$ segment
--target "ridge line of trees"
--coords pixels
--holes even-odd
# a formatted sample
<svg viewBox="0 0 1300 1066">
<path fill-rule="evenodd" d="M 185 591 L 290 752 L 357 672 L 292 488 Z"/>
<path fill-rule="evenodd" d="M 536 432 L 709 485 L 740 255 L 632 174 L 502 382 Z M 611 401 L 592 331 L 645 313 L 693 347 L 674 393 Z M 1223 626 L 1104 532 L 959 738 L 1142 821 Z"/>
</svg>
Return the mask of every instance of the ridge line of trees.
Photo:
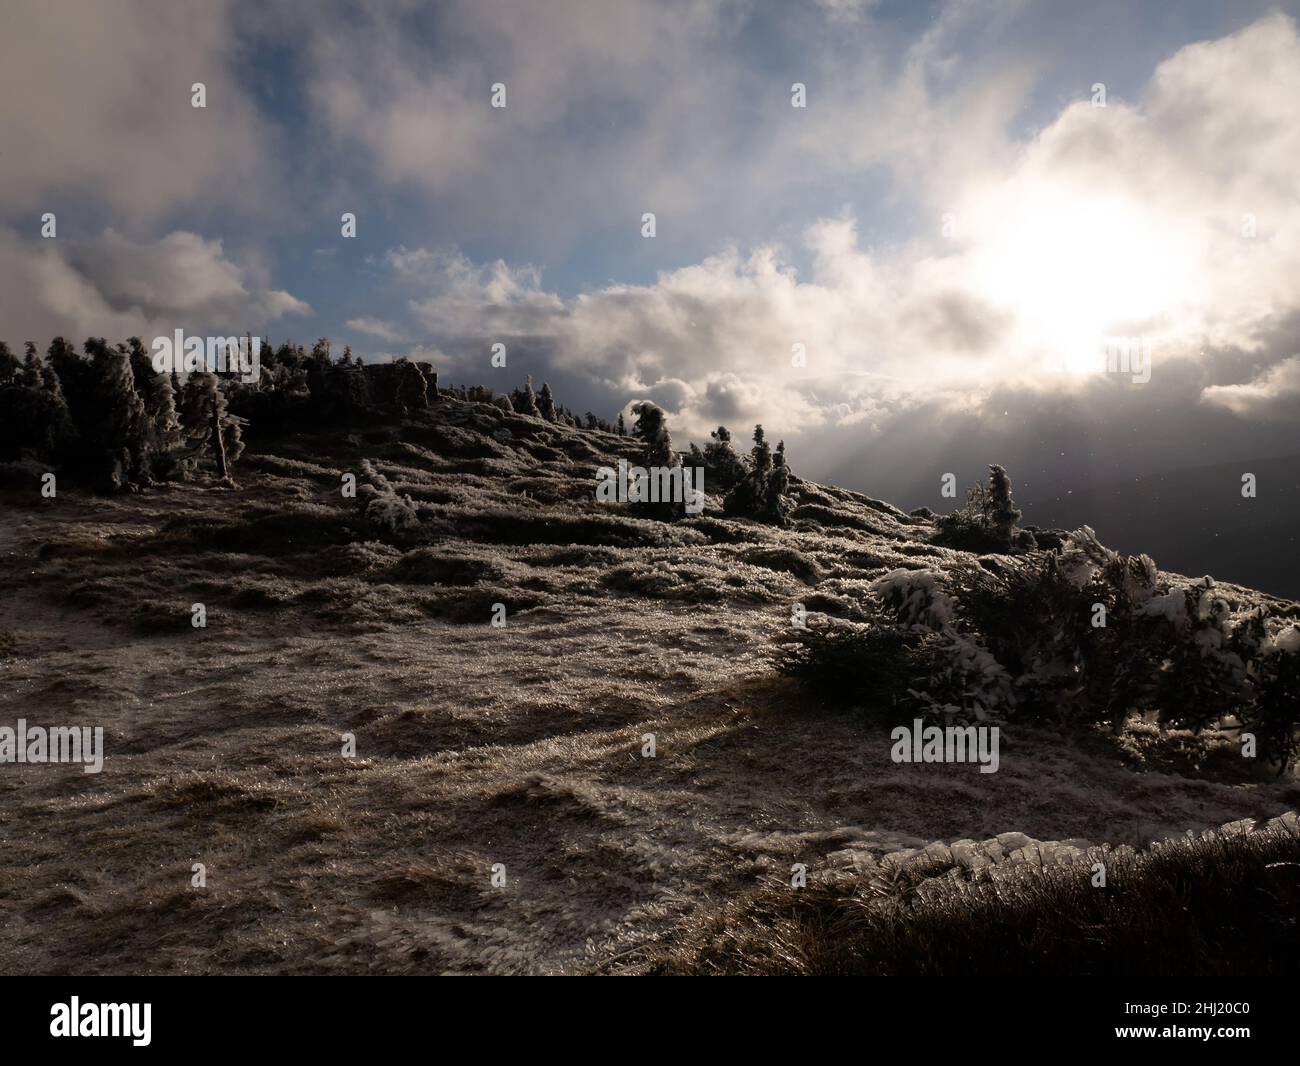
<svg viewBox="0 0 1300 1066">
<path fill-rule="evenodd" d="M 368 366 L 347 347 L 336 360 L 328 338 L 320 338 L 310 349 L 287 342 L 274 349 L 265 339 L 258 350 L 259 377 L 251 383 L 206 371 L 159 373 L 139 336 L 113 346 L 101 337 L 87 338 L 80 352 L 62 336 L 54 338 L 42 358 L 34 342 L 27 342 L 23 359 L 0 340 L 0 462 L 36 461 L 107 491 L 133 491 L 158 481 L 187 478 L 209 468 L 218 481 L 230 483 L 230 470 L 245 449 L 245 436 L 272 437 L 297 428 L 326 424 L 356 425 L 414 416 L 444 397 L 482 403 L 578 429 L 628 435 L 621 413 L 616 424 L 587 411 L 581 418 L 556 400 L 547 382 L 535 394 L 531 378 L 507 396 L 484 386 L 442 388 L 431 363 L 404 358 Z"/>
</svg>

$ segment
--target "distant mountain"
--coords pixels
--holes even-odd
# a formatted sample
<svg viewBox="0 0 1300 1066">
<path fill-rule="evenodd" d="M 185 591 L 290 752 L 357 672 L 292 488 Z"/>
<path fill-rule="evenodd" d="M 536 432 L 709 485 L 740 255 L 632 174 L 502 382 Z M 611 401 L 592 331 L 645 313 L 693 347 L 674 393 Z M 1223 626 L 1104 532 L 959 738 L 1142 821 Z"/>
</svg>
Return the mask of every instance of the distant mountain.
<svg viewBox="0 0 1300 1066">
<path fill-rule="evenodd" d="M 1288 598 L 1300 599 L 1300 455 L 1288 457 L 1231 462 L 1135 478 L 1021 503 L 1024 524 L 1068 528 L 1089 524 L 1106 545 L 1127 553 L 1145 552 L 1153 557 L 1161 569 L 1194 576 L 1206 574 Z M 1243 473 L 1256 475 L 1256 498 L 1250 499 L 1241 496 Z"/>
</svg>

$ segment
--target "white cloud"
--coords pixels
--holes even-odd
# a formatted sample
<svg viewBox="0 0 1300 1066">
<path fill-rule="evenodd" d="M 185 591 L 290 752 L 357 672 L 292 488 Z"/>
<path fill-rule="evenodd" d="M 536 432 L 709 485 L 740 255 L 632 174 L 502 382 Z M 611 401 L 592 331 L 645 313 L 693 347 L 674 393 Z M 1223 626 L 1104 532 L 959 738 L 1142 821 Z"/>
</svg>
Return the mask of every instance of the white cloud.
<svg viewBox="0 0 1300 1066">
<path fill-rule="evenodd" d="M 256 329 L 283 316 L 311 314 L 311 307 L 289 293 L 269 287 L 264 270 L 254 259 L 240 263 L 226 256 L 221 240 L 207 240 L 193 233 L 178 230 L 152 243 L 135 243 L 110 230 L 90 242 L 22 240 L 11 230 L 0 229 L 0 322 L 11 336 L 39 341 L 60 334 L 79 340 L 90 334 L 123 340 L 127 335 L 181 329 L 197 333 L 215 332 L 225 335 Z"/>
<path fill-rule="evenodd" d="M 920 404 L 975 408 L 996 388 L 1081 392 L 1102 364 L 1104 343 L 1117 336 L 1141 336 L 1154 346 L 1157 378 L 1173 359 L 1199 362 L 1211 373 L 1223 349 L 1256 349 L 1281 316 L 1300 309 L 1300 203 L 1295 196 L 1294 162 L 1300 158 L 1300 43 L 1293 20 L 1275 15 L 1222 40 L 1186 47 L 1161 64 L 1134 103 L 1072 104 L 1018 150 L 971 168 L 947 192 L 955 223 L 952 240 L 935 231 L 906 245 L 865 248 L 851 216 L 819 220 L 803 233 L 813 269 L 801 277 L 779 245 L 762 245 L 745 254 L 732 247 L 691 266 L 662 272 L 652 285 L 610 285 L 566 299 L 544 289 L 539 270 L 496 262 L 477 267 L 457 252 L 397 249 L 388 262 L 401 277 L 427 288 L 410 306 L 425 329 L 480 352 L 497 339 L 543 347 L 550 362 L 634 395 L 660 395 L 678 423 L 693 433 L 723 418 L 764 421 L 776 433 L 835 423 L 871 426 Z M 1245 403 L 1248 388 L 1206 394 L 1218 403 Z M 807 369 L 791 367 L 791 344 L 807 348 Z M 1242 217 L 1257 219 L 1255 236 L 1243 236 Z M 1273 394 L 1277 381 L 1266 375 L 1255 388 Z M 942 170 L 953 156 L 940 152 Z"/>
<path fill-rule="evenodd" d="M 1297 408 L 1300 404 L 1300 356 L 1292 356 L 1273 366 L 1246 383 L 1206 387 L 1202 393 L 1202 399 L 1209 404 L 1224 408 L 1239 416 L 1253 418 L 1294 420 Z"/>
<path fill-rule="evenodd" d="M 49 3 L 44 0 L 5 0 L 4 60 L 0 64 L 0 143 L 4 150 L 5 207 L 25 211 L 56 211 L 91 204 L 108 211 L 118 220 L 155 220 L 176 209 L 197 206 L 245 212 L 268 199 L 275 160 L 270 133 L 244 85 L 238 64 L 231 3 L 226 0 L 177 0 L 164 4 L 127 0 L 110 3 Z M 207 108 L 191 107 L 191 85 L 203 81 L 207 90 Z"/>
<path fill-rule="evenodd" d="M 859 20 L 878 6 L 879 0 L 816 0 L 817 5 L 824 10 L 830 19 L 837 22 L 851 22 Z"/>
<path fill-rule="evenodd" d="M 404 339 L 401 330 L 392 323 L 374 317 L 357 317 L 344 322 L 345 328 L 376 337 L 389 343 L 401 343 Z"/>
</svg>

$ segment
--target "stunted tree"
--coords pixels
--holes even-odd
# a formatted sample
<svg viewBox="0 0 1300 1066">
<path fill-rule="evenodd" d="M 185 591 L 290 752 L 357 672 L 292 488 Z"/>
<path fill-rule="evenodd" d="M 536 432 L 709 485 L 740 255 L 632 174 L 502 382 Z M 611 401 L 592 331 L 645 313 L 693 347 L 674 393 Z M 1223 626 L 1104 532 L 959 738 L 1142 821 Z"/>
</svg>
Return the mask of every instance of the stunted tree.
<svg viewBox="0 0 1300 1066">
<path fill-rule="evenodd" d="M 756 424 L 753 438 L 754 444 L 751 450 L 751 470 L 765 478 L 772 465 L 771 450 L 766 441 L 764 432 L 761 424 Z"/>
<path fill-rule="evenodd" d="M 664 412 L 656 405 L 647 400 L 633 404 L 632 411 L 635 416 L 633 434 L 642 441 L 640 463 L 648 472 L 652 494 L 658 489 L 659 499 L 645 499 L 640 506 L 648 514 L 662 520 L 673 520 L 685 514 L 687 485 L 685 478 L 688 472 L 682 469 L 681 459 L 673 447 Z M 664 496 L 665 487 L 675 484 L 680 486 L 681 498 Z M 678 473 L 665 476 L 663 472 L 675 469 Z"/>
<path fill-rule="evenodd" d="M 215 375 L 206 370 L 189 375 L 182 391 L 180 413 L 186 439 L 193 445 L 195 454 L 207 449 L 214 460 L 218 480 L 230 483 L 229 467 L 241 456 L 244 449 L 239 418 L 228 413 L 225 398 Z"/>
<path fill-rule="evenodd" d="M 711 440 L 703 450 L 704 463 L 709 480 L 724 490 L 733 486 L 745 476 L 746 466 L 733 448 L 731 433 L 725 426 L 720 426 L 710 433 Z"/>
<path fill-rule="evenodd" d="M 772 524 L 782 525 L 786 523 L 787 504 L 783 497 L 788 488 L 789 474 L 785 459 L 784 442 L 780 442 L 774 459 L 761 425 L 756 424 L 749 468 L 724 499 L 724 511 L 729 514 L 747 517 Z"/>
<path fill-rule="evenodd" d="M 425 377 L 417 365 L 403 357 L 395 362 L 397 376 L 396 387 L 396 401 L 407 414 L 428 408 L 428 389 Z"/>
<path fill-rule="evenodd" d="M 789 483 L 789 470 L 786 460 L 784 440 L 779 443 L 773 457 L 773 464 L 769 483 L 774 493 L 780 495 L 788 493 Z"/>
<path fill-rule="evenodd" d="M 933 542 L 972 552 L 1007 552 L 1018 549 L 1029 549 L 1035 546 L 1033 533 L 1015 528 L 1022 514 L 1012 501 L 1010 477 L 1001 465 L 990 464 L 987 485 L 978 482 L 968 491 L 965 506 L 935 519 L 936 533 Z"/>
<path fill-rule="evenodd" d="M 130 337 L 126 347 L 137 392 L 144 403 L 146 418 L 146 451 L 151 474 L 155 477 L 168 478 L 177 473 L 182 436 L 171 375 L 155 371 L 150 356 L 139 337 Z"/>
<path fill-rule="evenodd" d="M 560 421 L 550 385 L 544 382 L 537 400 L 537 404 L 540 415 L 546 420 L 554 422 Z"/>
<path fill-rule="evenodd" d="M 528 374 L 523 391 L 515 390 L 512 394 L 511 398 L 514 408 L 517 413 L 539 417 L 541 414 L 533 388 L 532 377 Z"/>
<path fill-rule="evenodd" d="M 94 398 L 83 395 L 77 404 L 69 403 L 93 477 L 108 487 L 120 489 L 148 483 L 151 479 L 148 454 L 149 422 L 144 403 L 136 389 L 130 358 L 125 348 L 113 348 L 102 338 L 88 338 L 83 347 L 89 359 L 89 375 Z"/>
<path fill-rule="evenodd" d="M 38 409 L 36 441 L 41 455 L 57 462 L 74 453 L 77 440 L 77 433 L 58 377 L 52 367 L 43 366 L 41 372 L 42 379 Z"/>
<path fill-rule="evenodd" d="M 60 464 L 74 453 L 75 431 L 57 376 L 51 368 L 41 363 L 34 344 L 28 343 L 28 360 L 24 363 L 11 353 L 7 346 L 0 342 L 0 460 L 20 459 L 25 453 L 50 463 Z"/>
<path fill-rule="evenodd" d="M 1013 543 L 1016 525 L 1022 516 L 1022 512 L 1016 508 L 1012 499 L 1012 490 L 1011 481 L 1007 472 L 1001 465 L 993 464 L 989 466 L 989 484 L 987 500 L 988 516 L 994 535 L 1009 546 Z"/>
<path fill-rule="evenodd" d="M 34 342 L 25 343 L 25 359 L 19 375 L 19 382 L 29 387 L 35 387 L 40 383 L 42 374 L 42 362 Z M 73 360 L 80 362 L 80 358 L 71 346 L 67 346 Z M 53 365 L 52 359 L 48 365 Z"/>
<path fill-rule="evenodd" d="M 367 416 L 372 408 L 372 398 L 369 380 L 362 366 L 352 357 L 350 349 L 345 349 L 343 362 L 331 368 L 329 386 L 332 406 L 341 420 L 348 423 Z"/>
<path fill-rule="evenodd" d="M 633 429 L 635 435 L 643 441 L 642 466 L 663 468 L 679 465 L 679 460 L 673 448 L 664 413 L 659 407 L 648 401 L 643 401 L 633 405 L 632 410 L 636 418 Z"/>
<path fill-rule="evenodd" d="M 57 374 L 75 422 L 80 426 L 96 403 L 96 383 L 89 359 L 83 358 L 74 346 L 61 337 L 54 337 L 46 352 L 46 362 Z M 33 385 L 39 381 L 41 364 L 36 352 L 36 346 L 29 342 L 27 346 L 26 372 L 30 375 Z"/>
<path fill-rule="evenodd" d="M 621 411 L 618 416 L 616 431 L 618 436 L 626 436 L 627 432 L 624 415 Z"/>
<path fill-rule="evenodd" d="M 17 357 L 13 355 L 8 345 L 0 340 L 0 387 L 10 384 L 17 379 L 22 370 L 23 364 Z"/>
</svg>

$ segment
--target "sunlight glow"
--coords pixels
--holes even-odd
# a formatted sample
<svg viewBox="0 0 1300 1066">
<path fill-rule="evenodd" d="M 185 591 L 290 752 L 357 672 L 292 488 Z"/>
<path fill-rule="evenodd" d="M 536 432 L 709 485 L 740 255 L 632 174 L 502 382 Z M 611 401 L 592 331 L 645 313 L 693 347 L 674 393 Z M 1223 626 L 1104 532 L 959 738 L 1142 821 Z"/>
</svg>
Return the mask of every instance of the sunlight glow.
<svg viewBox="0 0 1300 1066">
<path fill-rule="evenodd" d="M 1197 300 L 1202 286 L 1195 233 L 1129 201 L 1070 188 L 1048 187 L 1034 190 L 1004 214 L 998 227 L 987 232 L 974 256 L 981 286 L 989 300 L 1014 312 L 1026 350 L 1037 354 L 1046 366 L 1075 376 L 1102 371 L 1104 364 L 1102 350 L 1108 338 L 1116 336 L 1151 336 L 1169 329 L 1177 310 Z"/>
</svg>

